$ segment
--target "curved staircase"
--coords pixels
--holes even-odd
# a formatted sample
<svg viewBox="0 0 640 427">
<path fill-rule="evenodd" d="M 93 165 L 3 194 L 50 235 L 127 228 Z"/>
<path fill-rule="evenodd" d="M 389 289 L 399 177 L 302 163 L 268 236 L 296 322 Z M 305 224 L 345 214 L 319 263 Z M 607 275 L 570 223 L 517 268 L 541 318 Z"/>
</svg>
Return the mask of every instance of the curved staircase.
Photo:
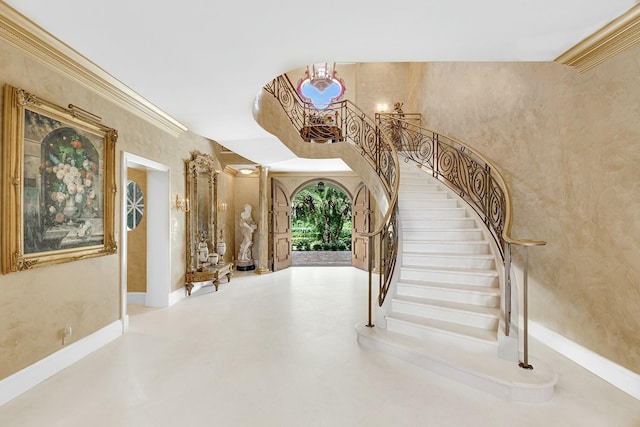
<svg viewBox="0 0 640 427">
<path fill-rule="evenodd" d="M 448 340 L 457 337 L 474 341 L 490 349 L 497 350 L 497 335 L 500 316 L 500 292 L 499 273 L 495 266 L 495 257 L 482 229 L 468 213 L 461 202 L 451 194 L 443 185 L 421 170 L 408 164 L 402 163 L 399 203 L 402 237 L 402 261 L 395 296 L 391 299 L 392 312 L 385 317 L 388 330 L 419 338 L 444 335 Z"/>
<path fill-rule="evenodd" d="M 401 162 L 400 172 L 399 209 L 401 238 L 400 273 L 383 322 L 374 328 L 357 325 L 358 342 L 505 399 L 515 401 L 540 402 L 551 399 L 557 378 L 555 371 L 536 360 L 534 370 L 524 370 L 517 365 L 517 339 L 502 334 L 500 272 L 496 266 L 496 256 L 489 239 L 483 230 L 483 224 L 465 208 L 465 204 L 450 189 L 427 173 L 410 164 Z M 506 358 L 499 358 L 498 353 L 506 354 Z"/>
<path fill-rule="evenodd" d="M 513 327 L 510 336 L 505 336 L 502 295 L 502 258 L 495 242 L 508 247 L 513 245 L 536 246 L 546 242 L 529 240 L 515 240 L 510 237 L 511 216 L 509 195 L 504 179 L 483 157 L 473 153 L 463 144 L 396 118 L 389 121 L 391 127 L 383 130 L 348 100 L 330 105 L 330 111 L 341 125 L 343 142 L 335 144 L 300 144 L 300 129 L 312 107 L 301 102 L 287 77 L 280 76 L 265 87 L 264 92 L 274 96 L 260 97 L 259 108 L 254 105 L 254 116 L 260 125 L 281 139 L 290 149 L 301 157 L 318 158 L 340 157 L 358 174 L 378 203 L 378 208 L 386 214 L 379 229 L 371 233 L 369 239 L 376 239 L 381 248 L 390 246 L 380 252 L 380 300 L 385 302 L 378 312 L 378 327 L 368 327 L 363 323 L 356 326 L 358 342 L 508 400 L 538 402 L 551 399 L 557 378 L 555 372 L 539 361 L 532 361 L 536 369 L 526 370 L 518 366 L 519 354 L 517 332 Z M 435 174 L 448 181 L 451 167 L 464 183 L 460 194 L 465 194 L 465 201 L 433 176 L 407 163 L 398 162 L 396 148 L 411 160 L 413 152 L 420 163 L 433 165 Z M 489 206 L 481 207 L 484 223 L 467 203 L 477 205 L 481 200 L 500 209 L 488 211 Z M 478 193 L 468 183 L 480 180 L 487 186 Z M 396 264 L 400 267 L 396 284 L 392 281 Z M 398 240 L 400 245 L 396 263 L 396 251 Z M 397 139 L 389 139 L 390 130 Z"/>
</svg>

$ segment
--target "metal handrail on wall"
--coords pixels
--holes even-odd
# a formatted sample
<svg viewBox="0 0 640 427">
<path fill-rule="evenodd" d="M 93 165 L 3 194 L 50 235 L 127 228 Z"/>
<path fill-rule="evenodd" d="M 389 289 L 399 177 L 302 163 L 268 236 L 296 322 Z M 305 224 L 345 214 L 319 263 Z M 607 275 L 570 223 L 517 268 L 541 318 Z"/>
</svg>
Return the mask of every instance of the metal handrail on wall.
<svg viewBox="0 0 640 427">
<path fill-rule="evenodd" d="M 505 272 L 505 335 L 509 336 L 511 327 L 511 275 L 512 247 L 517 246 L 523 249 L 523 299 L 524 359 L 519 365 L 527 370 L 533 368 L 528 362 L 528 247 L 546 245 L 545 241 L 515 239 L 511 237 L 512 214 L 511 197 L 504 178 L 492 163 L 463 143 L 422 127 L 415 115 L 400 113 L 376 114 L 376 122 L 391 138 L 397 152 L 408 161 L 413 161 L 420 167 L 430 170 L 433 176 L 446 184 L 451 188 L 474 209 L 490 232 L 498 247 L 504 264 Z"/>
<path fill-rule="evenodd" d="M 301 100 L 287 76 L 281 75 L 265 86 L 265 90 L 278 100 L 295 128 L 299 130 L 302 140 L 329 143 L 344 142 L 353 144 L 379 177 L 389 202 L 389 207 L 377 229 L 360 235 L 368 238 L 368 265 L 369 281 L 368 304 L 368 326 L 373 327 L 372 311 L 373 291 L 373 239 L 377 237 L 379 244 L 379 263 L 378 304 L 382 305 L 388 292 L 395 267 L 398 250 L 397 225 L 397 202 L 399 183 L 399 166 L 398 157 L 390 136 L 354 104 L 348 100 L 332 103 L 320 111 L 310 103 Z"/>
</svg>

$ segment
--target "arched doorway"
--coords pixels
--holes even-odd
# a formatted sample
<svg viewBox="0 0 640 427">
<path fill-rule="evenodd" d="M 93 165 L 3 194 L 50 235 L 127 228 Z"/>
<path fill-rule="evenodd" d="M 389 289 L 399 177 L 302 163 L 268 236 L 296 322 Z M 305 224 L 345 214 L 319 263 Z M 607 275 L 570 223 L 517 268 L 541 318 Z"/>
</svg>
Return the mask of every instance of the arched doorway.
<svg viewBox="0 0 640 427">
<path fill-rule="evenodd" d="M 311 265 L 337 266 L 342 265 L 348 266 L 352 265 L 351 247 L 352 243 L 352 197 L 342 186 L 339 182 L 325 179 L 314 179 L 303 184 L 295 191 L 291 198 L 291 231 L 292 265 L 296 266 Z"/>
</svg>

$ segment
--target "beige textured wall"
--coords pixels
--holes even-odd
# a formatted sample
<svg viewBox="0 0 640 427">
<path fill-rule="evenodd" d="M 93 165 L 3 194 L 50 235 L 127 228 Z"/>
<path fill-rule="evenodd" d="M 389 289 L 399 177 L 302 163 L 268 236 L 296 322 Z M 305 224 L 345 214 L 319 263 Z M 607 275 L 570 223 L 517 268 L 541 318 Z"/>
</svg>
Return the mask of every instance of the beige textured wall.
<svg viewBox="0 0 640 427">
<path fill-rule="evenodd" d="M 72 343 L 110 324 L 120 318 L 120 255 L 116 254 L 0 276 L 0 380 L 62 348 L 62 332 L 65 326 L 73 326 L 73 337 L 66 343 Z M 120 177 L 120 158 L 123 150 L 170 166 L 170 194 L 185 193 L 184 161 L 194 149 L 207 153 L 212 152 L 211 142 L 188 132 L 175 137 L 127 112 L 91 91 L 38 62 L 7 43 L 0 41 L 0 85 L 9 84 L 22 88 L 44 99 L 62 106 L 72 103 L 97 114 L 103 118 L 103 123 L 118 130 L 119 134 L 116 157 L 116 176 Z M 171 289 L 176 290 L 184 287 L 185 252 L 184 215 L 172 208 L 172 201 L 167 199 L 167 209 L 171 209 Z M 116 213 L 116 240 L 120 243 L 120 215 Z M 120 212 L 120 193 L 116 199 L 116 212 Z M 10 208 L 1 204 L 2 209 Z"/>
<path fill-rule="evenodd" d="M 512 191 L 514 214 L 513 237 L 547 240 L 548 246 L 530 250 L 530 318 L 605 357 L 640 374 L 640 220 L 640 119 L 640 45 L 581 75 L 569 67 L 553 63 L 437 63 L 411 67 L 410 92 L 415 92 L 421 104 L 420 111 L 431 129 L 457 138 L 480 150 L 498 165 Z"/>
<path fill-rule="evenodd" d="M 357 68 L 357 106 L 370 117 L 373 119 L 376 112 L 376 106 L 379 104 L 387 104 L 389 109 L 385 112 L 392 112 L 394 102 L 400 102 L 405 105 L 403 108 L 405 112 L 414 107 L 409 102 L 408 84 L 409 72 L 409 67 L 407 63 L 358 63 Z"/>
</svg>

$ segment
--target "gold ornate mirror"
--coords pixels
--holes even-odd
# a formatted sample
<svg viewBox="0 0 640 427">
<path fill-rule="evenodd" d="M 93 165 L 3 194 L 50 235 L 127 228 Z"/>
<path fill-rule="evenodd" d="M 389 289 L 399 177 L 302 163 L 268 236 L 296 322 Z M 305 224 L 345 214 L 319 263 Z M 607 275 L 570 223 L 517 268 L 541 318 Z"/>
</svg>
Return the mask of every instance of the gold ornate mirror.
<svg viewBox="0 0 640 427">
<path fill-rule="evenodd" d="M 212 263 L 209 256 L 215 254 L 216 242 L 216 234 L 217 219 L 216 215 L 217 195 L 217 172 L 214 165 L 214 159 L 211 155 L 193 152 L 190 160 L 186 162 L 186 192 L 189 203 L 186 225 L 187 244 L 186 249 L 187 272 L 200 271 Z"/>
</svg>

